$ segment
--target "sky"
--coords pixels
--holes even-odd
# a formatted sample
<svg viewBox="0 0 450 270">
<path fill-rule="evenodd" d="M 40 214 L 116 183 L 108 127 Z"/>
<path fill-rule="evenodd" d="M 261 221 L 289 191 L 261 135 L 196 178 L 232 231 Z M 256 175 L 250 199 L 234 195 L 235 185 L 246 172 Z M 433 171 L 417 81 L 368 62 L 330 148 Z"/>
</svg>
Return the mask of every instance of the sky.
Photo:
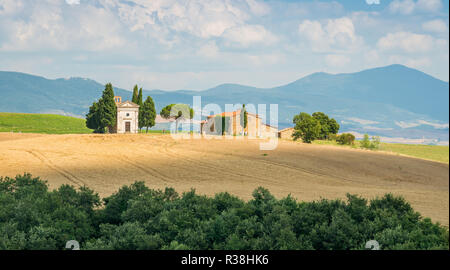
<svg viewBox="0 0 450 270">
<path fill-rule="evenodd" d="M 259 87 L 272 87 L 289 83 L 314 72 L 345 73 L 393 64 L 402 64 L 422 71 L 444 81 L 449 82 L 449 2 L 438 0 L 374 0 L 314 1 L 212 0 L 0 0 L 0 70 L 24 72 L 53 79 L 58 78 L 80 77 L 93 79 L 101 83 L 111 82 L 115 86 L 130 90 L 136 83 L 146 89 L 176 90 L 180 89 L 203 90 L 225 83 L 236 83 Z"/>
</svg>

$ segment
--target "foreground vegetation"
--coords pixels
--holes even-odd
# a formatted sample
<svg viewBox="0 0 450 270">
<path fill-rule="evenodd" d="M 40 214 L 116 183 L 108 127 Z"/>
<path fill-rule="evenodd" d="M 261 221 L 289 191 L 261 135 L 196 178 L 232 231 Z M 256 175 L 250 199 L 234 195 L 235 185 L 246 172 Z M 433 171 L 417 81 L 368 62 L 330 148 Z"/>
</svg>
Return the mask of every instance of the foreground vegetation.
<svg viewBox="0 0 450 270">
<path fill-rule="evenodd" d="M 47 114 L 36 114 L 14 113 L 10 113 L 0 112 L 0 132 L 11 132 L 34 133 L 59 134 L 73 134 L 92 133 L 92 131 L 85 126 L 85 120 L 77 118 L 59 115 Z"/>
<path fill-rule="evenodd" d="M 298 202 L 289 196 L 279 200 L 275 198 L 265 188 L 258 188 L 253 193 L 253 199 L 247 202 L 226 193 L 217 194 L 212 198 L 195 194 L 193 190 L 180 195 L 170 188 L 163 190 L 150 190 L 141 182 L 122 187 L 119 191 L 101 201 L 93 191 L 85 187 L 75 190 L 72 186 L 64 185 L 57 190 L 49 191 L 46 182 L 27 174 L 13 178 L 0 178 L 0 249 L 64 249 L 66 241 L 74 239 L 80 242 L 81 249 L 122 249 L 126 250 L 143 249 L 229 249 L 233 250 L 264 249 L 364 249 L 366 242 L 373 239 L 379 242 L 381 249 L 449 249 L 448 230 L 415 212 L 404 199 L 389 195 L 369 201 L 349 194 L 346 201 L 334 200 L 323 200 L 315 202 Z"/>
</svg>

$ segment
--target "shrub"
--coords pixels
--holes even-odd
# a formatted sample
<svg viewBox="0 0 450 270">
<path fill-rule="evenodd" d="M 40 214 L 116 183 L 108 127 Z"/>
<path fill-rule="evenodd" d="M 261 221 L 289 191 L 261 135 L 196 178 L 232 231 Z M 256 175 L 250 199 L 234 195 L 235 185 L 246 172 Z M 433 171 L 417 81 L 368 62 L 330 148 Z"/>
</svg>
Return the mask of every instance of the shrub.
<svg viewBox="0 0 450 270">
<path fill-rule="evenodd" d="M 349 133 L 344 133 L 338 136 L 337 135 L 336 141 L 338 144 L 345 145 L 354 145 L 355 137 L 353 134 Z"/>
<path fill-rule="evenodd" d="M 361 148 L 368 149 L 372 150 L 379 149 L 380 143 L 380 137 L 378 136 L 373 136 L 371 141 L 368 134 L 365 134 L 362 141 L 361 140 L 360 146 Z"/>
</svg>

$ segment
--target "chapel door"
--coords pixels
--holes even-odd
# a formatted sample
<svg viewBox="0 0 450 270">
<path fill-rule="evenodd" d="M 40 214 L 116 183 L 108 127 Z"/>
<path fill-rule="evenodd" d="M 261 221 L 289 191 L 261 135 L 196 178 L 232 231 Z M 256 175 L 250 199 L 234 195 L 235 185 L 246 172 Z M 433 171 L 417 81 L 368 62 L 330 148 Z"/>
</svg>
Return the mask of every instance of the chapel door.
<svg viewBox="0 0 450 270">
<path fill-rule="evenodd" d="M 131 123 L 129 122 L 125 122 L 125 132 L 131 132 Z"/>
</svg>

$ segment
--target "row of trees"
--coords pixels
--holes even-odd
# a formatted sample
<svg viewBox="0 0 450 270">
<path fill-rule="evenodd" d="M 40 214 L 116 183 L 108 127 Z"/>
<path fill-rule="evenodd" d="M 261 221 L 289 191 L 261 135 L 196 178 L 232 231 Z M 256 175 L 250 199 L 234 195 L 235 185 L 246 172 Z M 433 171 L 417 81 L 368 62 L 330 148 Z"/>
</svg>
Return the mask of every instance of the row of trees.
<svg viewBox="0 0 450 270">
<path fill-rule="evenodd" d="M 95 133 L 101 133 L 112 132 L 115 130 L 117 123 L 117 110 L 114 98 L 114 92 L 112 84 L 107 83 L 100 99 L 92 104 L 86 117 L 86 126 L 91 129 L 93 129 Z M 156 114 L 154 101 L 149 95 L 143 103 L 142 88 L 140 88 L 138 92 L 138 86 L 135 84 L 132 97 L 132 101 L 140 106 L 139 109 L 139 114 L 138 121 L 139 129 L 146 127 L 146 132 L 151 127 L 155 125 Z"/>
<path fill-rule="evenodd" d="M 81 249 L 134 250 L 139 249 L 254 250 L 310 249 L 329 250 L 365 249 L 367 241 L 376 240 L 382 249 L 449 249 L 449 238 L 448 229 L 415 212 L 403 198 L 389 195 L 369 201 L 349 194 L 346 201 L 336 200 L 322 200 L 311 202 L 298 202 L 290 196 L 278 200 L 267 190 L 261 187 L 254 190 L 252 200 L 244 201 L 227 193 L 219 193 L 212 197 L 197 195 L 194 190 L 179 195 L 174 189 L 152 190 L 140 182 L 120 188 L 115 194 L 101 200 L 95 192 L 85 187 L 77 189 L 64 184 L 55 190 L 49 191 L 46 182 L 27 174 L 13 178 L 0 178 L 0 249 L 36 250 L 41 249 L 64 249 L 66 242 L 73 239 L 79 241 Z"/>
<path fill-rule="evenodd" d="M 304 143 L 310 143 L 317 139 L 328 139 L 330 135 L 337 134 L 339 130 L 340 126 L 334 118 L 329 118 L 329 116 L 322 112 L 316 112 L 311 115 L 302 111 L 300 114 L 294 116 L 293 121 L 295 125 L 293 135 L 292 135 L 294 140 L 301 138 Z"/>
</svg>

